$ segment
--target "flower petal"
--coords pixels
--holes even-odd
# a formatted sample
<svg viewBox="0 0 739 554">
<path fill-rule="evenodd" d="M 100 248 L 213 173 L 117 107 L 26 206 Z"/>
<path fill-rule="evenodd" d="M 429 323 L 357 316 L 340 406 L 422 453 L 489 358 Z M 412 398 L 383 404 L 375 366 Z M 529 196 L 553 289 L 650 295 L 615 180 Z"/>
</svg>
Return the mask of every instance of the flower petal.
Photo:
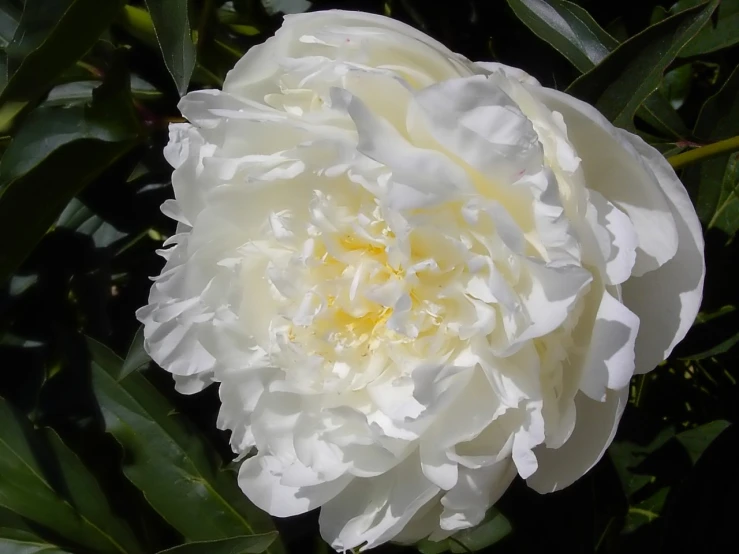
<svg viewBox="0 0 739 554">
<path fill-rule="evenodd" d="M 408 457 L 404 462 L 383 475 L 373 479 L 356 479 L 340 494 L 322 508 L 319 521 L 322 537 L 338 551 L 348 550 L 367 542 L 361 550 L 369 549 L 394 537 L 416 513 L 422 507 L 439 492 L 439 488 L 431 483 L 421 471 L 417 452 Z"/>
<path fill-rule="evenodd" d="M 618 391 L 608 390 L 605 402 L 598 402 L 589 398 L 583 393 L 577 395 L 575 399 L 577 414 L 575 429 L 565 444 L 557 449 L 549 449 L 542 445 L 534 450 L 539 464 L 537 471 L 527 479 L 527 484 L 539 493 L 553 492 L 567 487 L 588 472 L 601 458 L 612 441 L 622 414 L 627 404 L 629 391 L 627 387 Z"/>
<path fill-rule="evenodd" d="M 677 226 L 679 247 L 674 257 L 662 267 L 641 277 L 631 279 L 622 285 L 623 302 L 633 310 L 642 322 L 636 342 L 636 374 L 648 373 L 670 354 L 675 345 L 683 339 L 694 321 L 701 304 L 705 274 L 704 245 L 701 226 L 686 190 L 665 158 L 656 150 L 634 135 L 623 133 L 624 138 L 629 141 L 650 165 L 668 199 Z"/>
<path fill-rule="evenodd" d="M 493 465 L 481 467 L 477 469 L 460 468 L 458 481 L 455 487 L 445 494 L 441 499 L 441 503 L 444 507 L 440 521 L 441 530 L 454 531 L 471 527 L 478 524 L 484 519 L 486 512 L 504 493 L 516 475 L 516 467 L 508 458 Z"/>
<path fill-rule="evenodd" d="M 635 362 L 634 350 L 640 323 L 639 318 L 608 292 L 604 291 L 598 310 L 589 344 L 589 349 L 585 360 L 580 389 L 592 399 L 602 402 L 606 399 L 606 389 L 620 390 L 627 386 L 634 372 Z"/>
<path fill-rule="evenodd" d="M 564 93 L 543 87 L 528 87 L 529 91 L 550 109 L 561 113 L 568 130 L 568 138 L 573 145 L 581 162 L 588 187 L 600 193 L 629 216 L 638 236 L 638 250 L 633 275 L 641 275 L 664 264 L 674 256 L 678 248 L 679 239 L 674 216 L 666 192 L 654 184 L 657 180 L 652 170 L 628 139 L 629 135 L 616 129 L 592 106 Z"/>
<path fill-rule="evenodd" d="M 238 480 L 239 485 L 246 496 L 259 508 L 277 517 L 287 517 L 304 513 L 323 505 L 344 490 L 354 478 L 350 475 L 343 475 L 337 479 L 316 485 L 299 487 L 284 485 L 281 481 L 284 469 L 276 457 L 258 455 L 244 461 L 239 471 Z"/>
</svg>

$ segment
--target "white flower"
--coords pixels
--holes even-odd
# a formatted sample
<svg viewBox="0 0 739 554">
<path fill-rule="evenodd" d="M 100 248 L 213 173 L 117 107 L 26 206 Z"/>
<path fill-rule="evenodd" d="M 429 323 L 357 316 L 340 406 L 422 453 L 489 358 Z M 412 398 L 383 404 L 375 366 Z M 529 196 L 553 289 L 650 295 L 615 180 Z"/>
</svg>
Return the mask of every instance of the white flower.
<svg viewBox="0 0 739 554">
<path fill-rule="evenodd" d="M 189 395 L 213 382 L 220 383 L 219 428 L 230 430 L 233 449 L 244 458 L 238 480 L 245 494 L 258 506 L 280 518 L 321 507 L 321 535 L 338 550 L 395 541 L 437 540 L 478 523 L 518 473 L 535 490 L 546 493 L 567 486 L 585 473 L 604 455 L 626 404 L 630 377 L 652 370 L 684 336 L 698 311 L 704 273 L 702 231 L 685 190 L 662 155 L 635 136 L 611 126 L 595 109 L 563 93 L 543 87 L 522 71 L 496 64 L 474 64 L 421 33 L 391 19 L 360 13 L 332 11 L 289 16 L 274 38 L 251 50 L 228 75 L 222 91 L 190 92 L 179 105 L 190 124 L 173 125 L 165 155 L 173 167 L 174 200 L 167 201 L 162 210 L 178 222 L 178 233 L 167 242 L 166 266 L 152 288 L 148 306 L 139 311 L 150 356 L 175 377 L 178 390 Z"/>
</svg>

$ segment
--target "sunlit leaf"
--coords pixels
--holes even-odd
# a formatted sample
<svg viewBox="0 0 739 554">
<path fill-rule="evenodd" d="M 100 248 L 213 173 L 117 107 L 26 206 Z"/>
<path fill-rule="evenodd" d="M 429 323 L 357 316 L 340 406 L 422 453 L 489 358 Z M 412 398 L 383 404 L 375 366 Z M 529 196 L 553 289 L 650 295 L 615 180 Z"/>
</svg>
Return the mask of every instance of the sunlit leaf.
<svg viewBox="0 0 739 554">
<path fill-rule="evenodd" d="M 0 48 L 5 49 L 9 43 L 13 40 L 21 15 L 21 11 L 7 1 L 0 4 Z"/>
<path fill-rule="evenodd" d="M 685 64 L 666 73 L 660 86 L 659 92 L 669 101 L 671 106 L 675 109 L 682 107 L 691 89 L 693 72 L 692 64 Z"/>
<path fill-rule="evenodd" d="M 311 2 L 307 0 L 260 0 L 268 14 L 282 13 L 287 14 L 301 13 L 307 11 L 311 6 Z"/>
<path fill-rule="evenodd" d="M 6 86 L 0 95 L 0 129 L 4 129 L 25 106 L 34 101 L 51 88 L 57 78 L 72 64 L 88 51 L 118 14 L 124 2 L 123 0 L 72 0 L 62 15 L 53 21 L 53 26 L 38 40 L 34 40 L 29 53 L 23 57 L 16 70 L 12 72 Z M 43 0 L 27 0 L 22 18 L 16 35 L 20 35 L 28 43 L 30 34 L 24 32 L 25 21 L 41 18 L 46 20 L 56 4 Z M 10 67 L 12 53 L 11 44 L 8 48 L 8 63 Z M 19 41 L 17 49 L 27 49 Z M 34 28 L 34 37 L 39 31 Z"/>
<path fill-rule="evenodd" d="M 0 528 L 0 551 L 4 554 L 71 554 L 70 551 L 62 549 L 57 546 L 47 542 L 30 532 L 16 529 Z"/>
<path fill-rule="evenodd" d="M 441 554 L 445 552 L 460 553 L 480 551 L 489 547 L 502 540 L 512 532 L 512 527 L 508 519 L 495 508 L 491 508 L 482 522 L 473 528 L 462 530 L 456 533 L 449 539 L 437 541 L 424 540 L 418 543 L 417 548 L 421 554 Z"/>
<path fill-rule="evenodd" d="M 125 378 L 131 373 L 147 366 L 151 361 L 151 359 L 144 349 L 144 327 L 140 326 L 133 339 L 123 363 L 118 379 L 121 380 Z"/>
<path fill-rule="evenodd" d="M 43 103 L 44 106 L 63 106 L 67 107 L 91 102 L 93 91 L 102 83 L 97 80 L 83 80 L 66 83 L 55 86 L 49 93 Z M 163 95 L 154 86 L 137 76 L 131 76 L 131 93 L 134 98 L 145 100 L 159 98 Z"/>
<path fill-rule="evenodd" d="M 633 128 L 633 118 L 638 108 L 659 86 L 663 73 L 682 48 L 708 20 L 718 4 L 718 0 L 713 0 L 707 4 L 685 10 L 650 27 L 621 44 L 596 67 L 573 82 L 567 92 L 595 105 L 615 125 L 626 128 Z"/>
<path fill-rule="evenodd" d="M 634 505 L 629 507 L 623 529 L 623 533 L 631 533 L 635 531 L 643 525 L 651 523 L 660 517 L 670 490 L 669 487 L 663 487 L 646 499 Z"/>
<path fill-rule="evenodd" d="M 619 46 L 619 41 L 602 28 L 598 24 L 582 7 L 564 0 L 507 0 L 522 21 L 535 33 L 564 55 L 578 70 L 584 73 L 590 71 Z M 653 92 L 646 99 L 643 104 L 637 108 L 637 114 L 651 126 L 670 137 L 683 138 L 689 136 L 690 132 L 672 106 L 658 92 Z"/>
<path fill-rule="evenodd" d="M 478 551 L 493 545 L 501 540 L 511 533 L 512 527 L 510 523 L 506 517 L 493 507 L 488 513 L 484 521 L 476 527 L 458 532 L 454 535 L 454 540 L 450 542 L 450 550 L 454 553 L 461 553 L 469 551 Z"/>
<path fill-rule="evenodd" d="M 158 554 L 259 554 L 265 552 L 278 536 L 275 532 L 267 534 L 237 537 L 226 539 L 210 541 L 193 542 L 162 551 Z"/>
<path fill-rule="evenodd" d="M 55 225 L 57 227 L 66 228 L 91 237 L 96 247 L 103 248 L 108 246 L 128 235 L 118 230 L 111 224 L 95 214 L 80 201 L 76 199 L 72 199 L 59 217 Z"/>
<path fill-rule="evenodd" d="M 195 66 L 196 58 L 196 50 L 193 42 L 188 11 L 188 0 L 146 0 L 146 5 L 151 15 L 157 40 L 166 66 L 174 81 L 178 91 L 181 96 L 185 94 Z"/>
<path fill-rule="evenodd" d="M 589 71 L 618 46 L 618 41 L 599 26 L 584 8 L 566 0 L 507 0 L 509 4 L 516 14 L 532 31 L 559 51 L 582 72 Z"/>
</svg>

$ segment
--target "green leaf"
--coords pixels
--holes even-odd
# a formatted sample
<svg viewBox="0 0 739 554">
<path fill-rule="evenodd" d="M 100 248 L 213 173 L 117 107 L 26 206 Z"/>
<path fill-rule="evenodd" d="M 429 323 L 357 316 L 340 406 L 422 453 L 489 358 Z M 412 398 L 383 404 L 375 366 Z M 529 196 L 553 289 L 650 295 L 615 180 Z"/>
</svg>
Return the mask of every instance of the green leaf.
<svg viewBox="0 0 739 554">
<path fill-rule="evenodd" d="M 111 224 L 96 215 L 80 201 L 74 197 L 65 208 L 56 223 L 56 227 L 66 228 L 91 237 L 94 243 L 97 248 L 104 248 L 127 236 L 127 234 L 118 230 Z"/>
<path fill-rule="evenodd" d="M 586 10 L 574 3 L 562 0 L 507 0 L 509 4 L 518 18 L 537 35 L 561 53 L 581 72 L 589 71 L 618 46 L 618 41 L 599 26 L 591 17 Z"/>
<path fill-rule="evenodd" d="M 715 227 L 720 229 L 726 233 L 732 238 L 739 229 L 739 153 L 735 153 L 729 157 L 719 189 L 719 193 L 715 210 L 707 226 L 710 229 Z M 707 167 L 705 173 L 710 173 L 712 167 Z"/>
<path fill-rule="evenodd" d="M 442 554 L 449 551 L 449 541 L 447 540 L 440 541 L 436 542 L 425 539 L 417 543 L 416 546 L 417 550 L 422 554 Z"/>
<path fill-rule="evenodd" d="M 637 117 L 644 121 L 658 131 L 667 136 L 676 139 L 685 140 L 692 136 L 691 132 L 668 99 L 663 96 L 659 91 L 649 95 L 645 102 L 639 107 L 636 113 Z"/>
<path fill-rule="evenodd" d="M 0 163 L 0 282 L 4 282 L 12 272 L 16 270 L 74 196 L 137 143 L 140 130 L 127 86 L 127 76 L 122 72 L 110 71 L 108 80 L 96 90 L 91 105 L 66 108 L 42 107 L 33 111 L 7 149 Z"/>
<path fill-rule="evenodd" d="M 6 48 L 13 39 L 21 16 L 21 12 L 11 4 L 7 2 L 3 2 L 0 6 L 0 48 Z"/>
<path fill-rule="evenodd" d="M 67 448 L 55 432 L 49 429 L 43 433 L 33 431 L 27 419 L 15 411 L 4 399 L 0 398 L 0 427 L 2 431 L 0 438 L 0 505 L 26 518 L 46 527 L 73 542 L 101 553 L 132 552 L 142 552 L 129 528 L 113 515 L 97 482 L 72 451 Z"/>
<path fill-rule="evenodd" d="M 153 48 L 157 48 L 157 39 L 151 14 L 144 9 L 136 6 L 125 5 L 120 18 L 117 23 L 132 36 L 143 43 Z"/>
<path fill-rule="evenodd" d="M 736 548 L 736 521 L 735 500 L 739 494 L 739 480 L 736 469 L 739 465 L 739 449 L 735 448 L 739 440 L 739 427 L 732 425 L 718 435 L 702 455 L 692 472 L 687 476 L 674 500 L 670 502 L 670 508 L 662 538 L 661 552 L 731 552 Z"/>
<path fill-rule="evenodd" d="M 92 361 L 92 380 L 94 392 L 104 418 L 106 430 L 121 444 L 125 454 L 123 470 L 127 478 L 142 491 L 154 509 L 189 541 L 201 541 L 236 537 L 274 531 L 269 517 L 254 507 L 242 493 L 233 474 L 219 468 L 220 463 L 214 459 L 213 449 L 184 419 L 141 373 L 132 373 L 121 380 L 122 360 L 100 343 L 88 338 Z M 270 546 L 269 552 L 280 552 L 280 543 Z"/>
<path fill-rule="evenodd" d="M 83 80 L 66 83 L 55 86 L 48 94 L 42 105 L 47 107 L 52 106 L 62 106 L 67 107 L 87 103 L 91 101 L 94 90 L 100 85 L 100 81 L 94 80 Z M 163 94 L 154 87 L 154 86 L 137 76 L 131 76 L 131 93 L 133 98 L 144 100 L 160 98 Z"/>
<path fill-rule="evenodd" d="M 733 348 L 739 341 L 739 333 L 738 333 L 727 339 L 716 346 L 708 350 L 692 355 L 686 357 L 681 359 L 687 360 L 697 361 L 718 356 L 727 352 Z"/>
<path fill-rule="evenodd" d="M 4 528 L 0 528 L 0 551 L 4 554 L 70 554 L 69 552 L 45 541 L 32 533 L 21 530 Z"/>
<path fill-rule="evenodd" d="M 42 44 L 49 32 L 63 16 L 73 0 L 59 0 L 51 3 L 40 0 L 27 0 L 24 4 L 22 14 L 16 27 L 16 31 L 12 36 L 6 49 L 8 57 L 8 68 L 11 75 L 16 71 L 25 58 Z"/>
<path fill-rule="evenodd" d="M 674 109 L 679 109 L 684 103 L 691 89 L 693 74 L 693 69 L 692 64 L 688 63 L 674 69 L 666 73 L 660 86 L 659 91 L 669 102 Z"/>
<path fill-rule="evenodd" d="M 188 0 L 145 0 L 152 19 L 157 40 L 161 50 L 165 64 L 174 81 L 180 96 L 185 94 L 195 66 L 196 58 L 196 50 L 193 42 L 188 13 Z"/>
<path fill-rule="evenodd" d="M 290 14 L 306 12 L 311 6 L 312 2 L 308 0 L 260 0 L 266 12 L 270 15 L 281 13 Z"/>
<path fill-rule="evenodd" d="M 629 507 L 623 529 L 623 533 L 631 533 L 635 531 L 643 525 L 651 523 L 661 516 L 666 500 L 671 487 L 663 487 L 646 499 L 634 505 Z"/>
<path fill-rule="evenodd" d="M 455 540 L 450 540 L 450 550 L 454 553 L 461 553 L 469 551 L 476 551 L 481 550 L 498 542 L 511 533 L 512 529 L 511 525 L 507 518 L 494 508 L 491 508 L 483 522 L 479 525 L 470 529 L 466 529 L 456 533 L 453 537 Z"/>
<path fill-rule="evenodd" d="M 683 47 L 709 19 L 719 0 L 713 0 L 706 4 L 685 10 L 650 27 L 620 45 L 597 66 L 574 81 L 567 92 L 594 105 L 611 121 L 617 126 L 633 129 L 633 118 L 639 106 L 658 88 L 665 70 Z"/>
<path fill-rule="evenodd" d="M 731 237 L 739 230 L 739 198 L 737 197 L 739 182 L 738 154 L 727 153 L 686 168 L 681 177 L 695 200 L 696 210 L 702 222 L 709 228 L 719 228 Z M 739 135 L 739 67 L 737 67 L 720 90 L 705 103 L 700 113 L 693 133 L 705 142 L 710 143 Z"/>
<path fill-rule="evenodd" d="M 38 99 L 50 89 L 58 77 L 71 65 L 86 53 L 108 27 L 119 12 L 125 0 L 73 0 L 61 16 L 55 20 L 52 28 L 43 35 L 43 40 L 34 41 L 33 48 L 22 60 L 17 69 L 10 77 L 7 85 L 0 95 L 0 130 L 6 129 L 15 116 L 28 104 Z M 22 19 L 16 34 L 25 37 L 24 21 L 45 16 L 43 12 L 48 12 L 55 3 L 44 0 L 27 0 Z M 8 56 L 12 55 L 9 47 Z"/>
<path fill-rule="evenodd" d="M 680 57 L 689 57 L 702 55 L 729 47 L 739 43 L 739 0 L 722 0 L 717 11 L 716 26 L 709 22 L 686 46 L 680 53 Z"/>
<path fill-rule="evenodd" d="M 151 362 L 151 358 L 146 352 L 144 348 L 144 327 L 142 324 L 137 331 L 134 337 L 122 366 L 120 374 L 118 378 L 119 382 L 131 373 L 144 368 Z"/>
<path fill-rule="evenodd" d="M 618 473 L 626 497 L 631 497 L 652 481 L 652 476 L 634 472 L 633 469 L 638 466 L 649 456 L 658 450 L 674 437 L 676 431 L 670 426 L 661 430 L 652 437 L 649 443 L 642 445 L 627 441 L 614 441 L 608 449 L 608 454 Z"/>
<path fill-rule="evenodd" d="M 717 420 L 701 426 L 680 433 L 675 437 L 686 450 L 693 464 L 696 464 L 703 453 L 708 447 L 725 429 L 729 427 L 730 423 L 724 420 Z"/>
<path fill-rule="evenodd" d="M 456 553 L 477 552 L 495 544 L 511 533 L 512 527 L 508 519 L 495 508 L 491 508 L 486 515 L 485 519 L 477 526 L 457 532 L 449 539 L 436 542 L 428 540 L 419 541 L 417 548 L 421 554 L 439 554 L 449 551 Z"/>
<path fill-rule="evenodd" d="M 694 131 L 697 137 L 712 142 L 733 137 L 739 134 L 739 66 L 737 66 L 719 91 L 705 102 L 699 114 Z"/>
<path fill-rule="evenodd" d="M 602 28 L 598 24 L 583 8 L 570 2 L 559 0 L 508 0 L 515 13 L 532 31 L 559 51 L 580 71 L 584 73 L 590 71 L 619 45 L 619 41 Z M 683 139 L 689 136 L 690 132 L 680 117 L 664 98 L 655 92 L 650 95 L 638 110 L 639 116 L 653 127 L 668 136 Z"/>
<path fill-rule="evenodd" d="M 277 537 L 277 533 L 268 533 L 268 534 L 244 536 L 212 541 L 204 541 L 189 543 L 162 551 L 158 554 L 259 554 L 266 551 L 269 546 L 274 542 Z"/>
</svg>

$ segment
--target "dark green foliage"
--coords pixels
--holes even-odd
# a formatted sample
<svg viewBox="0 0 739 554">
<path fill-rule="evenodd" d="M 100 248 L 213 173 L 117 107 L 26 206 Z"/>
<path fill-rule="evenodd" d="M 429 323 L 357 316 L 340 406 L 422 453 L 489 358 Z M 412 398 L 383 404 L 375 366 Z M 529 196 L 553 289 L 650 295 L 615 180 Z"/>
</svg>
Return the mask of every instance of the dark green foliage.
<svg viewBox="0 0 739 554">
<path fill-rule="evenodd" d="M 134 312 L 146 302 L 150 280 L 163 265 L 155 253 L 175 227 L 158 209 L 171 194 L 170 171 L 161 154 L 169 122 L 178 120 L 177 101 L 188 89 L 217 87 L 240 56 L 277 30 L 282 16 L 268 13 L 259 0 L 134 0 L 0 0 L 0 420 L 0 552 L 11 554 L 200 553 L 329 552 L 320 539 L 314 513 L 276 523 L 253 507 L 238 489 L 226 437 L 214 427 L 219 398 L 213 389 L 191 398 L 174 393 L 170 377 L 151 365 Z M 736 549 L 739 433 L 739 323 L 735 234 L 739 228 L 739 152 L 729 151 L 680 171 L 705 229 L 708 271 L 702 312 L 688 337 L 657 371 L 633 379 L 631 401 L 610 453 L 587 475 L 565 491 L 540 497 L 518 480 L 478 528 L 461 532 L 448 541 L 407 547 L 386 544 L 376 552 L 599 552 L 718 552 Z M 592 102 L 616 124 L 633 129 L 668 156 L 739 136 L 739 0 L 644 1 L 637 4 L 588 0 L 437 0 L 314 0 L 312 9 L 341 8 L 388 14 L 425 31 L 472 60 L 496 60 L 526 70 L 544 83 Z"/>
</svg>

